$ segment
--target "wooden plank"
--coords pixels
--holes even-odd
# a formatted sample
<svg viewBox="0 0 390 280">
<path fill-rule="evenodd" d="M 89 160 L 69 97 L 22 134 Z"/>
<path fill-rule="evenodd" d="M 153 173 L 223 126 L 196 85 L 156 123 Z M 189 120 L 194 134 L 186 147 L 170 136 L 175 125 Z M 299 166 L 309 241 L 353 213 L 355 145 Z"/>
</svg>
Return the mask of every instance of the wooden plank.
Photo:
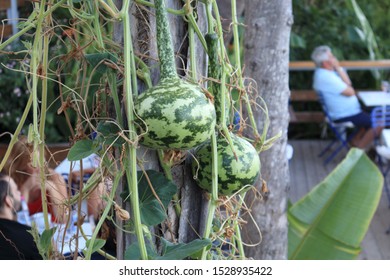
<svg viewBox="0 0 390 280">
<path fill-rule="evenodd" d="M 390 69 L 390 60 L 357 60 L 355 61 L 340 61 L 340 65 L 346 69 L 349 70 L 361 70 L 384 69 Z M 289 67 L 290 71 L 311 71 L 315 69 L 315 64 L 311 61 L 292 61 L 289 63 Z"/>
<path fill-rule="evenodd" d="M 4 0 L 0 1 L 0 10 L 6 10 L 10 8 L 11 6 L 11 1 L 9 0 Z M 24 6 L 26 3 L 27 2 L 32 2 L 28 0 L 19 0 L 17 1 L 18 7 Z"/>
<path fill-rule="evenodd" d="M 305 174 L 306 169 L 302 167 L 305 163 L 303 159 L 302 141 L 292 141 L 288 142 L 293 146 L 294 152 L 293 158 L 291 159 L 289 164 L 290 172 L 290 183 L 289 198 L 293 204 L 302 197 L 306 192 L 307 183 L 306 178 L 306 172 Z"/>
<path fill-rule="evenodd" d="M 292 106 L 293 105 L 289 105 L 288 110 L 289 110 L 290 122 L 297 122 L 297 118 L 295 114 L 295 112 Z"/>
<path fill-rule="evenodd" d="M 318 101 L 318 97 L 315 91 L 313 90 L 292 90 L 291 93 L 290 97 L 290 101 L 297 102 L 299 102 Z"/>
<path fill-rule="evenodd" d="M 0 37 L 4 37 L 2 38 L 8 37 L 12 35 L 12 25 L 9 25 L 8 24 L 0 26 Z"/>
<path fill-rule="evenodd" d="M 31 3 L 31 0 L 18 0 L 17 4 L 18 2 L 18 7 L 24 6 L 25 4 L 30 3 Z"/>
<path fill-rule="evenodd" d="M 0 1 L 0 10 L 6 10 L 10 8 L 11 6 L 11 1 L 9 0 L 7 1 Z"/>
<path fill-rule="evenodd" d="M 324 120 L 324 116 L 323 112 L 317 111 L 302 111 L 296 112 L 298 111 L 292 111 L 293 115 L 289 115 L 293 117 L 290 118 L 290 123 L 294 124 L 299 123 L 322 123 Z"/>
</svg>

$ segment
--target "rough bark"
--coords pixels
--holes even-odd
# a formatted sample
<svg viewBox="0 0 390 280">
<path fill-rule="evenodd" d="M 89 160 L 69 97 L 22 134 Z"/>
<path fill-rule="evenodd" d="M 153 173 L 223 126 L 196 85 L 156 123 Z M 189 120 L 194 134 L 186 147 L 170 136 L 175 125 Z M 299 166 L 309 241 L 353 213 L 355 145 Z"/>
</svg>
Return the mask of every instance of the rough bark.
<svg viewBox="0 0 390 280">
<path fill-rule="evenodd" d="M 247 213 L 243 217 L 250 222 L 243 227 L 243 238 L 246 243 L 252 244 L 257 243 L 260 239 L 256 225 L 261 229 L 261 243 L 253 247 L 246 247 L 247 256 L 256 259 L 287 259 L 287 220 L 286 216 L 287 200 L 287 192 L 289 183 L 288 162 L 286 156 L 287 133 L 289 116 L 288 109 L 289 90 L 288 85 L 289 37 L 293 21 L 291 0 L 247 0 L 245 8 L 245 19 L 246 29 L 244 54 L 245 52 L 245 76 L 253 78 L 251 82 L 255 82 L 258 95 L 263 98 L 268 108 L 270 123 L 268 137 L 275 135 L 281 130 L 283 136 L 275 143 L 271 149 L 261 153 L 262 171 L 262 178 L 267 183 L 269 192 L 265 193 L 259 190 L 263 197 L 257 201 L 252 194 L 248 194 L 246 198 L 247 205 L 251 206 L 251 213 L 256 223 L 251 222 Z M 264 113 L 259 109 L 254 111 L 256 121 L 259 129 L 264 128 Z M 256 102 L 261 104 L 258 98 Z"/>
</svg>

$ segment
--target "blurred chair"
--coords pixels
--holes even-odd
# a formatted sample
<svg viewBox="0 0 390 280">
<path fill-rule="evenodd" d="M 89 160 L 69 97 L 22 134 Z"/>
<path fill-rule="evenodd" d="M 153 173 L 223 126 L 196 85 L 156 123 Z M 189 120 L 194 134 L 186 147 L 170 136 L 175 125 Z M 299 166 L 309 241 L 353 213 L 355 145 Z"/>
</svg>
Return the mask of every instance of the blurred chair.
<svg viewBox="0 0 390 280">
<path fill-rule="evenodd" d="M 352 122 L 343 122 L 337 123 L 333 121 L 329 115 L 328 109 L 325 103 L 323 95 L 321 92 L 317 91 L 317 95 L 323 111 L 325 115 L 325 121 L 327 125 L 330 129 L 334 135 L 334 139 L 323 149 L 319 155 L 319 157 L 324 156 L 336 143 L 335 149 L 325 158 L 324 163 L 325 165 L 329 163 L 343 148 L 347 151 L 349 151 L 349 146 L 348 142 L 354 136 L 356 131 L 351 132 L 348 137 L 348 130 L 355 128 Z"/>
<path fill-rule="evenodd" d="M 389 204 L 390 208 L 390 190 L 387 182 L 386 177 L 390 170 L 390 129 L 382 129 L 381 137 L 377 137 L 375 144 L 376 144 L 376 150 L 378 157 L 378 163 L 380 170 L 384 177 L 384 187 Z M 378 127 L 390 127 L 390 106 L 380 106 L 374 108 L 371 113 L 371 117 L 373 128 Z"/>
</svg>

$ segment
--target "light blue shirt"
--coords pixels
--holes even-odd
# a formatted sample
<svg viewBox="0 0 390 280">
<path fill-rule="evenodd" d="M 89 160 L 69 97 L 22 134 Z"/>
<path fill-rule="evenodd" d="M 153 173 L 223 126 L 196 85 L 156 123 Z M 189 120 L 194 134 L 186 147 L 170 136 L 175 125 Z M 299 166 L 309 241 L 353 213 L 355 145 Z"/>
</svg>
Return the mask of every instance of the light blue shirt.
<svg viewBox="0 0 390 280">
<path fill-rule="evenodd" d="M 323 96 L 325 104 L 328 109 L 329 116 L 334 120 L 337 120 L 346 117 L 352 116 L 362 112 L 361 107 L 356 95 L 350 96 L 346 96 L 341 93 L 349 86 L 339 77 L 339 75 L 334 71 L 329 70 L 322 68 L 316 68 L 314 74 L 313 87 L 317 92 L 321 92 Z"/>
</svg>

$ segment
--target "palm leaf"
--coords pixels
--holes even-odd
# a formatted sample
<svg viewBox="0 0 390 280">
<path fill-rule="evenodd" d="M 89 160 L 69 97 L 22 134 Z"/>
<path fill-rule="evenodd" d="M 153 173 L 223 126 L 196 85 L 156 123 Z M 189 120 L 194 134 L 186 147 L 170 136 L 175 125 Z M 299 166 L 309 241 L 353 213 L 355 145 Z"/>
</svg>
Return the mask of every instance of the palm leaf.
<svg viewBox="0 0 390 280">
<path fill-rule="evenodd" d="M 379 170 L 363 151 L 353 147 L 342 162 L 320 183 L 306 195 L 290 207 L 288 212 L 289 230 L 288 248 L 289 252 L 289 259 L 355 259 L 360 252 L 360 244 L 364 237 L 380 200 L 383 184 L 383 177 Z"/>
<path fill-rule="evenodd" d="M 348 3 L 352 8 L 356 16 L 356 17 L 360 24 L 362 29 L 356 28 L 356 32 L 359 36 L 361 40 L 365 43 L 371 60 L 379 59 L 383 57 L 380 52 L 377 42 L 375 38 L 375 34 L 368 20 L 363 11 L 355 0 L 349 0 Z M 372 72 L 375 79 L 380 80 L 380 74 L 378 70 L 373 70 Z"/>
</svg>

